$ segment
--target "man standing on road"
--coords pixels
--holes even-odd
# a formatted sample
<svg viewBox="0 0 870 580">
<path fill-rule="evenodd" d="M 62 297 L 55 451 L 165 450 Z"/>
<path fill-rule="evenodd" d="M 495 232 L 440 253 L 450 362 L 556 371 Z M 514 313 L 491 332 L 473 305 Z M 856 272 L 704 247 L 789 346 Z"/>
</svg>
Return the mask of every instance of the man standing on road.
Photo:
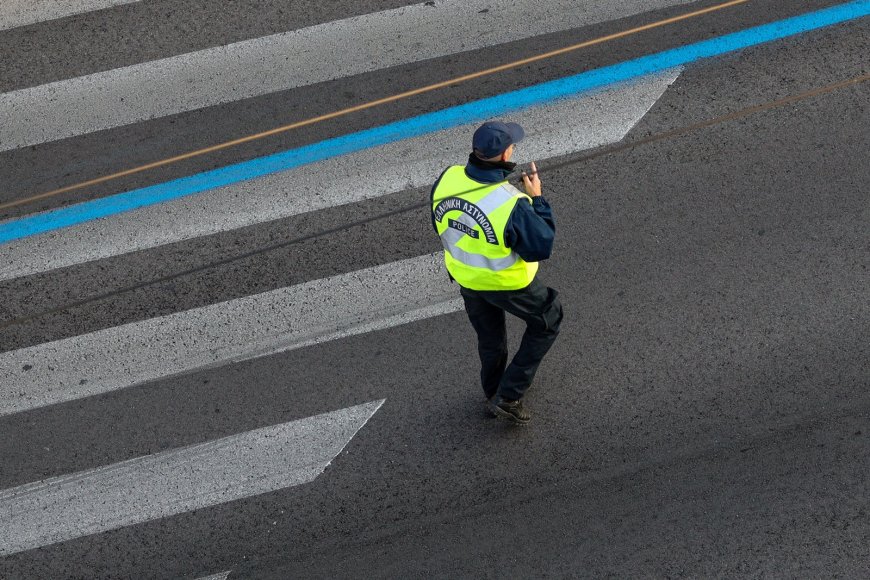
<svg viewBox="0 0 870 580">
<path fill-rule="evenodd" d="M 562 317 L 562 308 L 555 291 L 536 280 L 538 262 L 550 257 L 555 231 L 551 208 L 541 195 L 541 182 L 533 161 L 531 176 L 522 172 L 525 194 L 508 183 L 507 178 L 517 165 L 509 161 L 525 133 L 519 124 L 488 121 L 476 130 L 472 140 L 473 150 L 466 166 L 457 165 L 447 168 L 432 187 L 432 223 L 443 244 L 446 267 L 450 275 L 459 285 L 469 319 L 477 334 L 482 386 L 490 409 L 495 415 L 519 424 L 529 423 L 530 415 L 521 403 L 541 361 L 557 337 Z M 527 326 L 519 348 L 509 366 L 508 359 L 505 312 L 521 318 Z"/>
</svg>

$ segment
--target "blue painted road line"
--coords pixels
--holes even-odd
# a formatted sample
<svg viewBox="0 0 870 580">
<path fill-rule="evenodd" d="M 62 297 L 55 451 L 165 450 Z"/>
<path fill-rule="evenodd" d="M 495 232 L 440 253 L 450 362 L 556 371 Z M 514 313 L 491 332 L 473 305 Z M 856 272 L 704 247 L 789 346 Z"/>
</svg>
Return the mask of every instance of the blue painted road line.
<svg viewBox="0 0 870 580">
<path fill-rule="evenodd" d="M 628 61 L 419 116 L 179 179 L 9 221 L 0 225 L 0 244 L 163 202 L 369 148 L 471 123 L 561 99 L 568 98 L 671 68 L 870 15 L 870 0 L 857 0 L 829 8 L 767 24 Z"/>
</svg>

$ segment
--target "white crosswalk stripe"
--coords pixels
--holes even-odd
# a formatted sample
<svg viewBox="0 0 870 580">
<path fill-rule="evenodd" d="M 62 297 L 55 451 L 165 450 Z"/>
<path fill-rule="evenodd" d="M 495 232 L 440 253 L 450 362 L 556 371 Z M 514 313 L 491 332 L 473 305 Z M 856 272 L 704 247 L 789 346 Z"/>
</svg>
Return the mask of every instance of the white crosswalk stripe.
<svg viewBox="0 0 870 580">
<path fill-rule="evenodd" d="M 395 66 L 573 28 L 670 5 L 685 3 L 689 0 L 636 0 L 616 2 L 578 3 L 573 0 L 504 0 L 497 10 L 489 10 L 492 0 L 445 0 L 432 6 L 428 3 L 341 20 L 294 31 L 14 91 L 0 95 L 0 152 L 293 88 Z"/>
<path fill-rule="evenodd" d="M 279 91 L 589 25 L 694 0 L 626 0 L 577 3 L 573 0 L 506 0 L 497 6 L 489 0 L 440 0 L 343 20 L 6 93 L 0 96 L 0 152 Z M 314 345 L 461 311 L 462 305 L 456 286 L 448 282 L 440 251 L 291 286 L 0 353 L 0 420 L 128 388 L 182 374 Z M 385 401 L 377 401 L 49 479 L 33 477 L 32 482 L 0 491 L 0 555 L 12 554 L 309 482 L 319 475 Z M 472 126 L 463 126 L 325 161 L 0 246 L 0 282 L 338 206 L 352 204 L 429 185 L 447 164 L 465 162 Z M 675 69 L 625 85 L 517 113 L 510 118 L 528 128 L 522 156 L 541 160 L 621 141 L 682 72 Z M 62 3 L 13 1 L 0 7 L 0 30 L 129 3 L 137 0 L 72 0 Z M 406 162 L 386 167 L 378 160 L 402 157 Z M 202 571 L 230 568 L 204 565 Z M 207 578 L 227 578 L 228 571 Z"/>
<path fill-rule="evenodd" d="M 442 267 L 440 254 L 432 254 L 178 313 L 0 354 L 0 416 L 107 392 L 192 370 L 292 349 L 397 325 L 458 310 L 462 306 Z"/>
<path fill-rule="evenodd" d="M 380 400 L 336 411 L 131 460 L 87 471 L 28 484 L 0 492 L 0 514 L 5 524 L 0 530 L 0 555 L 5 555 L 119 527 L 147 521 L 310 482 L 318 476 L 380 407 L 384 401 Z"/>
<path fill-rule="evenodd" d="M 122 5 L 136 3 L 142 0 L 3 0 L 0 4 L 0 31 L 28 25 Z"/>
</svg>

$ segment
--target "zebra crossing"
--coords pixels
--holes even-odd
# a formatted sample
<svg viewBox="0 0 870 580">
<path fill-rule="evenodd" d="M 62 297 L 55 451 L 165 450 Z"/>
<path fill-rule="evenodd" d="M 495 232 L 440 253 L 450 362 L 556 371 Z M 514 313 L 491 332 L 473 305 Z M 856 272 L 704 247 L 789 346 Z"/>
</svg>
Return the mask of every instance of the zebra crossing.
<svg viewBox="0 0 870 580">
<path fill-rule="evenodd" d="M 578 3 L 566 0 L 511 0 L 494 5 L 488 0 L 440 0 L 398 7 L 16 90 L 0 94 L 0 153 L 41 146 L 173 115 L 194 117 L 201 109 L 283 91 L 292 99 L 294 89 L 449 55 L 463 55 L 521 39 L 533 43 L 535 38 L 693 3 L 689 0 L 660 0 Z M 141 387 L 172 377 L 310 347 L 459 312 L 463 304 L 442 270 L 438 251 L 225 301 L 204 301 L 202 306 L 20 348 L 0 344 L 0 420 L 66 405 L 74 422 L 74 405 L 91 397 L 111 397 L 126 388 Z M 384 403 L 383 399 L 348 400 L 346 407 L 96 467 L 5 486 L 0 492 L 0 557 L 12 555 L 311 482 L 327 468 Z M 319 212 L 342 206 L 364 207 L 368 202 L 426 187 L 446 164 L 463 162 L 473 124 L 464 124 L 207 190 L 200 193 L 0 244 L 0 284 L 112 258 L 124 260 L 176 243 L 181 252 L 188 241 L 288 218 L 318 219 Z M 624 83 L 512 113 L 509 119 L 528 127 L 523 156 L 548 160 L 621 141 L 679 78 L 683 65 Z M 0 4 L 0 33 L 24 26 L 51 26 L 53 20 L 153 0 L 79 0 L 58 5 L 50 2 L 14 2 Z M 867 1 L 850 4 L 866 11 Z"/>
<path fill-rule="evenodd" d="M 500 10 L 491 10 L 487 1 L 460 2 L 449 0 L 408 6 L 13 91 L 0 95 L 0 149 L 12 150 L 336 78 L 362 74 L 369 70 L 579 27 L 686 1 L 601 3 L 595 10 L 562 0 L 543 2 L 514 1 Z M 168 315 L 0 353 L 0 416 L 12 416 L 188 373 L 460 311 L 462 302 L 444 276 L 438 252 Z M 0 494 L 0 510 L 7 525 L 0 540 L 0 554 L 11 554 L 312 481 L 380 406 L 382 400 L 104 466 L 8 488 Z M 8 243 L 0 247 L 3 280 L 11 280 L 265 222 L 427 186 L 437 176 L 438 168 L 464 158 L 469 124 L 425 136 L 384 145 L 116 216 Z M 626 85 L 517 113 L 515 119 L 528 127 L 527 153 L 537 158 L 553 157 L 620 141 L 679 75 L 680 67 Z M 101 8 L 97 3 L 82 3 L 63 14 L 46 8 L 44 19 Z M 26 19 L 5 5 L 2 23 L 22 26 Z M 387 169 L 378 160 L 406 155 L 410 162 Z M 317 194 L 296 200 L 300 188 Z M 582 127 L 564 120 L 587 119 Z M 339 50 L 348 58 L 329 60 Z M 513 25 L 519 17 L 529 25 Z"/>
</svg>

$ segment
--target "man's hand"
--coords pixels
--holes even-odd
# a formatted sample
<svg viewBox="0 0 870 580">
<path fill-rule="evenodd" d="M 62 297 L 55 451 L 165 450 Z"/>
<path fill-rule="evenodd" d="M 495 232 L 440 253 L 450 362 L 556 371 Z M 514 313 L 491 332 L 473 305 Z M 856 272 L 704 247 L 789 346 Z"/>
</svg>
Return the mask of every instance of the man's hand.
<svg viewBox="0 0 870 580">
<path fill-rule="evenodd" d="M 531 166 L 532 174 L 530 178 L 526 171 L 522 171 L 522 178 L 526 195 L 533 197 L 541 196 L 541 183 L 535 163 L 532 161 Z"/>
</svg>

